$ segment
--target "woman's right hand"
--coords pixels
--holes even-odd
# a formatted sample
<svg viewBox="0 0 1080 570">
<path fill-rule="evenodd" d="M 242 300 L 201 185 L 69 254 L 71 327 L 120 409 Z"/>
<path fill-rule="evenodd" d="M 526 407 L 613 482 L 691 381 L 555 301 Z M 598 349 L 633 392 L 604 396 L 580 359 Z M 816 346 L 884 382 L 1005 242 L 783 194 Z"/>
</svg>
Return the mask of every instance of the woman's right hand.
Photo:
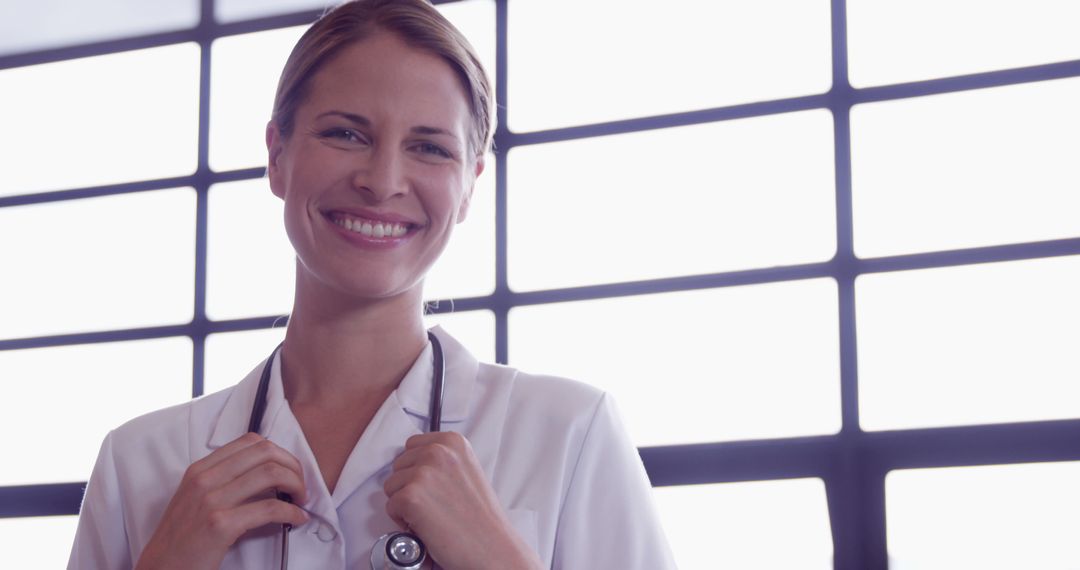
<svg viewBox="0 0 1080 570">
<path fill-rule="evenodd" d="M 218 569 L 229 547 L 245 532 L 271 523 L 299 525 L 309 520 L 307 514 L 297 506 L 275 498 L 271 491 L 276 490 L 290 494 L 299 504 L 307 501 L 302 467 L 295 457 L 277 445 L 254 433 L 247 433 L 189 466 L 150 540 L 143 551 L 136 566 L 136 570 L 197 569 Z"/>
</svg>

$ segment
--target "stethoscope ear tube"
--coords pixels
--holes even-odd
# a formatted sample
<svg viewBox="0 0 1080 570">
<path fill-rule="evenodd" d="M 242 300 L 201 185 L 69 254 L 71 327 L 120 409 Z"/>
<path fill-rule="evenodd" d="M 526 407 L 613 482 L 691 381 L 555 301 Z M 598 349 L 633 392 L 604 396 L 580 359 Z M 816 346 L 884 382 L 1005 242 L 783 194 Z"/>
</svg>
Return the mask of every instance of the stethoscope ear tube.
<svg viewBox="0 0 1080 570">
<path fill-rule="evenodd" d="M 248 432 L 260 433 L 262 421 L 265 413 L 267 396 L 272 365 L 274 358 L 283 345 L 282 341 L 272 352 L 267 363 L 263 368 L 257 389 L 255 399 L 249 419 Z M 280 570 L 287 570 L 289 556 L 288 551 L 289 544 L 288 533 L 293 529 L 291 524 L 282 524 L 281 541 L 282 547 L 280 561 Z M 276 495 L 277 499 L 290 503 L 294 502 L 289 494 L 277 491 Z"/>
<path fill-rule="evenodd" d="M 429 401 L 429 432 L 437 432 L 441 431 L 441 415 L 443 404 L 445 373 L 444 359 L 441 344 L 437 338 L 432 332 L 428 331 L 428 337 L 431 343 L 433 354 L 433 370 L 432 389 Z"/>
</svg>

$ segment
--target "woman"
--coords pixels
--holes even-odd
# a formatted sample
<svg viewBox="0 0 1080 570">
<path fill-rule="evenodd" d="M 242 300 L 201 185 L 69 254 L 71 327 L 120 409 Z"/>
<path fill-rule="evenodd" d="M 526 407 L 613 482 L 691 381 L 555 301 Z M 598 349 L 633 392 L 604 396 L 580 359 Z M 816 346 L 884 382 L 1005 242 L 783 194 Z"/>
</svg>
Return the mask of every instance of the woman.
<svg viewBox="0 0 1080 570">
<path fill-rule="evenodd" d="M 69 568 L 276 568 L 286 560 L 296 568 L 370 568 L 385 551 L 372 546 L 387 533 L 403 529 L 416 533 L 437 565 L 446 569 L 517 568 L 666 568 L 674 566 L 651 505 L 647 478 L 607 396 L 585 385 L 480 363 L 443 331 L 425 332 L 422 317 L 422 280 L 468 211 L 472 190 L 492 137 L 493 105 L 490 86 L 471 47 L 457 31 L 423 0 L 362 0 L 341 6 L 323 17 L 300 39 L 285 67 L 266 134 L 270 188 L 284 203 L 286 229 L 297 255 L 296 298 L 283 345 L 234 388 L 136 419 L 108 434 L 88 486 Z M 445 376 L 441 405 L 436 379 Z"/>
</svg>

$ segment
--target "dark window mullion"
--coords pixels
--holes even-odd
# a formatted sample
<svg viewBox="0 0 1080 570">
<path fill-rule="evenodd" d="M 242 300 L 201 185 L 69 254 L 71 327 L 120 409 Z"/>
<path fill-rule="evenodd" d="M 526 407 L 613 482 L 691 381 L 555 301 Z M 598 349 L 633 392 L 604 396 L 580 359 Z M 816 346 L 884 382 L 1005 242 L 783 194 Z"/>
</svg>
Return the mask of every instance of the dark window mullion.
<svg viewBox="0 0 1080 570">
<path fill-rule="evenodd" d="M 848 76 L 846 0 L 831 0 L 832 64 L 833 86 L 829 93 L 829 104 L 834 124 L 834 171 L 836 186 L 836 252 L 833 268 L 838 287 L 839 347 L 842 427 L 837 439 L 840 450 L 826 479 L 826 489 L 834 546 L 834 570 L 886 570 L 888 566 L 885 531 L 884 472 L 874 470 L 865 463 L 859 422 L 855 282 L 857 268 L 853 240 L 850 115 L 854 98 Z"/>
<path fill-rule="evenodd" d="M 214 19 L 214 0 L 201 0 L 199 32 L 200 68 L 198 158 L 195 186 L 197 197 L 195 253 L 195 295 L 191 337 L 193 344 L 192 361 L 192 397 L 198 397 L 204 393 L 205 361 L 205 343 L 209 324 L 206 314 L 208 236 L 208 193 L 212 178 L 209 162 L 209 135 L 212 58 L 212 44 L 218 32 Z"/>
<path fill-rule="evenodd" d="M 508 4 L 507 0 L 495 0 L 496 61 L 495 80 L 496 114 L 496 130 L 494 139 L 496 167 L 495 242 L 495 289 L 490 300 L 495 317 L 495 358 L 497 363 L 509 364 L 509 333 L 508 314 L 513 302 L 508 282 L 508 152 L 513 146 L 511 135 L 507 125 L 508 109 Z"/>
</svg>

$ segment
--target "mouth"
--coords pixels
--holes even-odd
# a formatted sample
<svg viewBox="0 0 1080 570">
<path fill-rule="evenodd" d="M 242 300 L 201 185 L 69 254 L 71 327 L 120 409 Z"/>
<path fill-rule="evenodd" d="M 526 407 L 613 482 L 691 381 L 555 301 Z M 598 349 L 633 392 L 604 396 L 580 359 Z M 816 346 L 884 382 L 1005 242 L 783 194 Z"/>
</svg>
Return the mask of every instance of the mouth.
<svg viewBox="0 0 1080 570">
<path fill-rule="evenodd" d="M 377 220 L 339 211 L 332 211 L 324 214 L 331 222 L 346 230 L 369 238 L 380 239 L 388 239 L 401 238 L 420 227 L 418 224 L 404 221 Z"/>
</svg>

